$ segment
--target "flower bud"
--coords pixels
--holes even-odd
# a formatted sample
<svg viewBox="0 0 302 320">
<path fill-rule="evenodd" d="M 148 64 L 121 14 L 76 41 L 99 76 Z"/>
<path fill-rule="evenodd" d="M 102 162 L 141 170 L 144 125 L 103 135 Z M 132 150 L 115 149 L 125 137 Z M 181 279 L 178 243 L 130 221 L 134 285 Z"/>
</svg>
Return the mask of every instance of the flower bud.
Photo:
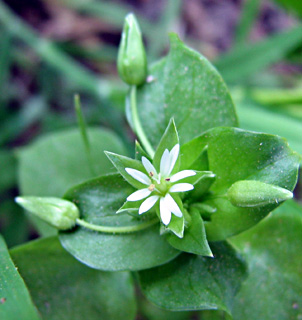
<svg viewBox="0 0 302 320">
<path fill-rule="evenodd" d="M 234 206 L 241 207 L 253 207 L 264 206 L 270 204 L 277 204 L 284 201 L 292 198 L 293 194 L 289 190 L 273 185 L 265 183 L 258 181 L 247 180 L 245 181 L 238 181 L 233 184 L 229 189 L 227 193 L 227 197 Z"/>
<path fill-rule="evenodd" d="M 147 75 L 147 62 L 145 50 L 139 26 L 134 14 L 128 14 L 125 19 L 124 26 L 118 53 L 118 60 L 117 65 L 119 74 L 123 81 L 130 85 L 139 85 L 144 83 Z"/>
<path fill-rule="evenodd" d="M 18 197 L 14 200 L 22 207 L 40 218 L 46 222 L 60 230 L 67 230 L 75 226 L 77 217 L 79 219 L 79 211 L 75 204 L 69 201 L 58 198 L 50 197 Z"/>
</svg>

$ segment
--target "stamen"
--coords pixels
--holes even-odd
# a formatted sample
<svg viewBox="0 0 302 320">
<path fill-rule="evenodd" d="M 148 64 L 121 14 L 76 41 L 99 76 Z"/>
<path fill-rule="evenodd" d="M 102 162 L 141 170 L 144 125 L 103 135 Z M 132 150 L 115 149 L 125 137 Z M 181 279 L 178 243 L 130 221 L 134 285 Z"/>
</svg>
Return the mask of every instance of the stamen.
<svg viewBox="0 0 302 320">
<path fill-rule="evenodd" d="M 151 177 L 155 176 L 154 175 L 154 174 L 151 170 L 149 173 L 150 178 Z"/>
<path fill-rule="evenodd" d="M 155 187 L 154 183 L 153 185 L 152 183 L 148 188 L 149 191 L 154 191 Z"/>
<path fill-rule="evenodd" d="M 170 178 L 165 178 L 165 181 L 170 181 Z"/>
</svg>

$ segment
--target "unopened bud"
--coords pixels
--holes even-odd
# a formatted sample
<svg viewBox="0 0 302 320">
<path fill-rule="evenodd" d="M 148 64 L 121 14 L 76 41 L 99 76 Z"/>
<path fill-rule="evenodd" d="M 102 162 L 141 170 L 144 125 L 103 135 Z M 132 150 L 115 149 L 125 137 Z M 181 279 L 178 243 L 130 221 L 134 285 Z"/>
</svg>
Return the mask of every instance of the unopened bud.
<svg viewBox="0 0 302 320">
<path fill-rule="evenodd" d="M 22 207 L 40 218 L 46 222 L 60 230 L 67 230 L 75 226 L 77 217 L 79 219 L 79 211 L 76 205 L 69 201 L 58 198 L 50 197 L 29 197 L 18 197 L 14 200 Z"/>
<path fill-rule="evenodd" d="M 247 180 L 245 181 L 238 181 L 233 184 L 229 189 L 227 193 L 228 198 L 234 206 L 243 207 L 253 207 L 264 206 L 270 204 L 277 204 L 293 197 L 293 193 L 286 189 L 273 185 L 258 181 Z"/>
<path fill-rule="evenodd" d="M 144 83 L 147 76 L 147 62 L 145 50 L 139 26 L 134 14 L 128 14 L 125 19 L 123 31 L 118 53 L 118 60 L 117 65 L 119 74 L 123 81 L 130 85 L 140 85 Z"/>
</svg>

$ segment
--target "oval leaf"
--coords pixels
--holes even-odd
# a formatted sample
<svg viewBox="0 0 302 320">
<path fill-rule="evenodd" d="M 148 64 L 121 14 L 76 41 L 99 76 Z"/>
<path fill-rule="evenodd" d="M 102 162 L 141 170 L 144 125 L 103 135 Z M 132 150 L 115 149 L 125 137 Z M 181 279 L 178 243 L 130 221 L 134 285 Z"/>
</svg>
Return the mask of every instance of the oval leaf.
<svg viewBox="0 0 302 320">
<path fill-rule="evenodd" d="M 112 234 L 96 232 L 80 227 L 70 232 L 61 233 L 59 238 L 64 248 L 82 262 L 93 268 L 110 271 L 131 270 L 140 270 L 164 264 L 177 256 L 180 253 L 169 245 L 164 236 L 159 236 L 159 228 L 156 224 L 155 226 L 138 232 L 125 234 Z M 126 225 L 137 224 L 140 222 L 126 214 L 116 214 L 116 212 L 123 204 L 127 196 L 133 192 L 133 188 L 118 174 L 113 174 L 89 181 L 70 190 L 65 196 L 65 198 L 76 203 L 80 210 L 82 219 L 88 222 L 101 225 L 121 226 Z"/>
<path fill-rule="evenodd" d="M 177 35 L 173 34 L 170 36 L 171 46 L 168 56 L 150 68 L 150 81 L 138 89 L 138 110 L 141 122 L 151 142 L 155 147 L 159 142 L 171 118 L 174 118 L 179 135 L 181 144 L 187 142 L 208 129 L 219 126 L 237 126 L 237 120 L 234 106 L 226 86 L 223 80 L 217 71 L 206 58 L 197 52 L 187 47 L 178 39 Z"/>
</svg>

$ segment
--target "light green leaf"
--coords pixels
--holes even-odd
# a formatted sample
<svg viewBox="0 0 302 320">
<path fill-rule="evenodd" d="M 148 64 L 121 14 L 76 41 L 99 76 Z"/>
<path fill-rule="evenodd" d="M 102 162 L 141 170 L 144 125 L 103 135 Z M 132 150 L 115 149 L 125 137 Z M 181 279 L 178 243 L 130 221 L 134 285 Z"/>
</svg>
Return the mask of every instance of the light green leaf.
<svg viewBox="0 0 302 320">
<path fill-rule="evenodd" d="M 78 129 L 70 129 L 58 133 L 50 134 L 40 138 L 28 147 L 23 148 L 18 151 L 19 167 L 19 181 L 20 191 L 21 195 L 62 197 L 65 192 L 71 187 L 93 177 L 90 171 L 85 148 Z M 88 130 L 88 136 L 90 140 L 91 154 L 91 160 L 93 164 L 94 172 L 99 175 L 114 171 L 112 165 L 104 154 L 104 150 L 107 150 L 120 153 L 125 153 L 125 149 L 115 134 L 103 129 L 92 128 Z M 42 235 L 47 235 L 56 233 L 55 229 L 50 227 L 39 219 L 34 220 L 38 228 Z"/>
<path fill-rule="evenodd" d="M 233 310 L 234 320 L 257 320 L 261 319 L 270 320 L 279 320 L 300 319 L 302 316 L 301 308 L 302 302 L 302 280 L 301 276 L 302 262 L 302 207 L 297 204 L 293 201 L 288 201 L 255 227 L 240 235 L 230 239 L 237 249 L 243 254 L 247 261 L 249 270 L 249 275 L 239 292 L 234 304 Z"/>
<path fill-rule="evenodd" d="M 149 268 L 166 263 L 177 256 L 179 252 L 170 246 L 167 242 L 164 236 L 159 236 L 159 227 L 156 225 L 147 229 L 138 232 L 125 234 L 112 234 L 96 232 L 79 227 L 70 232 L 60 233 L 60 240 L 64 248 L 79 260 L 89 266 L 98 269 L 110 271 L 131 270 L 139 270 Z M 95 179 L 73 188 L 65 195 L 66 199 L 75 202 L 79 208 L 83 220 L 99 225 L 108 225 L 115 226 L 136 225 L 141 223 L 141 219 L 149 217 L 142 215 L 140 220 L 135 219 L 126 214 L 120 214 L 116 215 L 116 211 L 121 207 L 127 196 L 133 192 L 133 188 L 118 174 L 114 174 Z"/>
<path fill-rule="evenodd" d="M 0 236 L 0 304 L 0 316 L 1 320 L 36 320 L 41 319 L 32 301 L 29 293 L 23 280 L 17 270 L 10 257 L 5 243 L 1 235 Z"/>
<path fill-rule="evenodd" d="M 229 187 L 237 181 L 244 180 L 254 180 L 275 185 L 288 190 L 291 192 L 296 184 L 299 164 L 299 156 L 289 148 L 287 142 L 280 137 L 266 134 L 252 132 L 231 128 L 215 128 L 197 139 L 200 143 L 208 146 L 207 153 L 208 153 L 209 169 L 216 175 L 216 179 L 210 190 L 216 195 L 203 202 L 217 209 L 211 216 L 211 221 L 206 221 L 205 223 L 208 240 L 213 241 L 222 240 L 230 236 L 243 231 L 251 227 L 262 219 L 271 211 L 276 208 L 278 204 L 270 204 L 260 208 L 240 208 L 234 206 L 224 197 Z"/>
<path fill-rule="evenodd" d="M 177 311 L 213 309 L 217 309 L 224 310 L 230 313 L 233 298 L 240 287 L 241 283 L 245 276 L 245 266 L 230 246 L 224 242 L 212 244 L 213 253 L 215 258 L 211 258 L 188 254 L 182 254 L 176 259 L 166 265 L 148 270 L 142 271 L 138 273 L 141 287 L 146 297 L 152 302 L 158 306 L 167 309 Z"/>
<path fill-rule="evenodd" d="M 61 246 L 56 237 L 52 237 L 32 242 L 16 248 L 11 251 L 12 256 L 29 289 L 36 304 L 44 319 L 55 320 L 61 320 L 104 319 L 109 320 L 124 319 L 130 320 L 134 319 L 136 310 L 133 284 L 130 274 L 125 272 L 119 273 L 102 272 L 88 268 L 71 257 Z M 21 317 L 17 319 L 25 319 Z"/>
<path fill-rule="evenodd" d="M 168 242 L 174 247 L 179 250 L 186 252 L 204 256 L 208 256 L 213 257 L 211 250 L 207 241 L 206 236 L 204 224 L 199 213 L 199 211 L 193 208 L 190 213 L 191 218 L 192 220 L 188 228 L 184 229 L 184 237 L 181 239 L 176 236 L 172 234 L 168 235 Z"/>
<path fill-rule="evenodd" d="M 226 87 L 221 77 L 213 66 L 201 55 L 197 52 L 185 46 L 174 33 L 170 36 L 171 42 L 171 47 L 168 56 L 150 68 L 149 72 L 151 80 L 138 89 L 138 108 L 139 116 L 146 133 L 154 147 L 157 146 L 163 134 L 170 119 L 174 118 L 178 131 L 181 144 L 189 141 L 210 128 L 223 125 L 228 126 L 237 126 L 237 119 L 232 100 Z"/>
</svg>

